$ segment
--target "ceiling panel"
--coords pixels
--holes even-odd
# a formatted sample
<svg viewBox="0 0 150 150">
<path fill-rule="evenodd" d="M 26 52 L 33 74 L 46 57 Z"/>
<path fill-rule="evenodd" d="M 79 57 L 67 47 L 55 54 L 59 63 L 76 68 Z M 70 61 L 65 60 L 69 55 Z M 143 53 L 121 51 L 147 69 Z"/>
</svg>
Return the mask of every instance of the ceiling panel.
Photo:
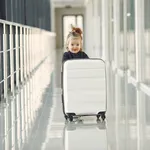
<svg viewBox="0 0 150 150">
<path fill-rule="evenodd" d="M 85 2 L 85 0 L 52 0 L 53 5 L 56 7 L 63 7 L 67 6 L 76 7 L 83 7 Z"/>
</svg>

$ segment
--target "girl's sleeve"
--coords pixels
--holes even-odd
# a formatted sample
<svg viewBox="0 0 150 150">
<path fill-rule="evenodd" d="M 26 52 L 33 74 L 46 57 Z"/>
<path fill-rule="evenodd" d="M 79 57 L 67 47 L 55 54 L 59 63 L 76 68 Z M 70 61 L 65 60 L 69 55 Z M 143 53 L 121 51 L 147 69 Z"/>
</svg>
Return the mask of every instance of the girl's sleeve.
<svg viewBox="0 0 150 150">
<path fill-rule="evenodd" d="M 63 55 L 62 62 L 63 62 L 69 59 L 68 54 L 66 51 Z"/>
<path fill-rule="evenodd" d="M 89 58 L 87 54 L 84 52 L 84 58 Z"/>
</svg>

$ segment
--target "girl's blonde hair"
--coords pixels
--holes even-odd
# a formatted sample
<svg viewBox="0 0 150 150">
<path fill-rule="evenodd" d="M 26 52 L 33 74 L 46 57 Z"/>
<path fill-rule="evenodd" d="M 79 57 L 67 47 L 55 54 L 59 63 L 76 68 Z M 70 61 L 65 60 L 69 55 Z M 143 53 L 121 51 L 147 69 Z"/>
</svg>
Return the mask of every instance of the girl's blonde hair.
<svg viewBox="0 0 150 150">
<path fill-rule="evenodd" d="M 81 40 L 81 51 L 82 49 L 82 30 L 79 28 L 75 27 L 71 25 L 71 29 L 72 29 L 69 33 L 67 37 L 66 44 L 66 48 L 68 51 L 68 46 L 70 38 L 71 39 L 80 38 Z"/>
</svg>

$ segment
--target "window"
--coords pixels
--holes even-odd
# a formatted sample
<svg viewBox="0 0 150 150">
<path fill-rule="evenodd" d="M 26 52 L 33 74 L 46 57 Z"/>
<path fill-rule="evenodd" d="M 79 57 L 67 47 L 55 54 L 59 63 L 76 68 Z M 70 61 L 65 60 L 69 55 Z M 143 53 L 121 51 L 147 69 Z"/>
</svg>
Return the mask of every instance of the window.
<svg viewBox="0 0 150 150">
<path fill-rule="evenodd" d="M 131 76 L 136 77 L 136 56 L 135 41 L 135 0 L 127 0 L 127 15 L 126 13 L 127 21 L 127 43 L 128 59 L 128 64 L 129 70 L 131 74 Z"/>
<path fill-rule="evenodd" d="M 124 0 L 120 0 L 120 11 L 119 15 L 120 25 L 120 30 L 119 28 L 120 32 L 120 37 L 119 35 L 120 42 L 119 47 L 120 45 L 119 50 L 119 60 L 120 64 L 119 62 L 120 66 L 118 67 L 123 68 L 124 66 Z"/>
<path fill-rule="evenodd" d="M 144 0 L 144 51 L 143 49 L 144 57 L 143 59 L 144 63 L 144 68 L 143 79 L 146 84 L 150 86 L 150 67 L 149 69 L 150 61 L 150 15 L 149 17 L 150 11 L 150 0 Z"/>
</svg>

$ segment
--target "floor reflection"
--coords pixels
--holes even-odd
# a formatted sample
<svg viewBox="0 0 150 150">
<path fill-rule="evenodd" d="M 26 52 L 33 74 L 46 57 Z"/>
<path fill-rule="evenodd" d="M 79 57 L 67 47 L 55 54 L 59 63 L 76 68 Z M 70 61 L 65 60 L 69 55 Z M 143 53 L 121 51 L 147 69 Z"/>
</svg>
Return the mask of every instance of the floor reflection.
<svg viewBox="0 0 150 150">
<path fill-rule="evenodd" d="M 100 150 L 107 150 L 107 141 L 106 130 L 106 126 L 105 122 L 95 123 L 91 123 L 89 122 L 87 123 L 83 121 L 77 121 L 79 122 L 68 123 L 65 125 L 63 135 L 64 150 Z"/>
</svg>

